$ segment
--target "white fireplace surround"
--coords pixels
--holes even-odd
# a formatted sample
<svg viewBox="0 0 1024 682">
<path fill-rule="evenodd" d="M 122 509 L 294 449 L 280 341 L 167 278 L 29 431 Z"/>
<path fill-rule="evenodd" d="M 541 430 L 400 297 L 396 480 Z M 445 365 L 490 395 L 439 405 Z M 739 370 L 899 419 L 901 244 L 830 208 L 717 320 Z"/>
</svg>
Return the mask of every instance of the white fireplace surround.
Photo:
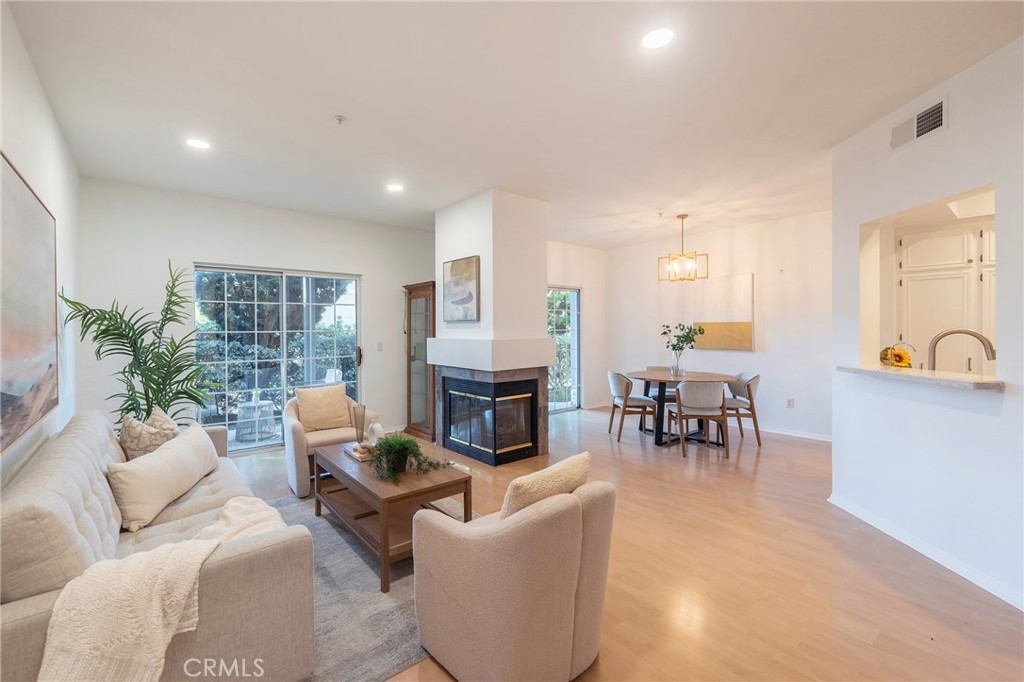
<svg viewBox="0 0 1024 682">
<path fill-rule="evenodd" d="M 555 361 L 555 344 L 552 338 L 509 339 L 439 338 L 427 338 L 427 360 L 429 364 L 495 372 L 515 369 L 552 366 Z"/>
</svg>

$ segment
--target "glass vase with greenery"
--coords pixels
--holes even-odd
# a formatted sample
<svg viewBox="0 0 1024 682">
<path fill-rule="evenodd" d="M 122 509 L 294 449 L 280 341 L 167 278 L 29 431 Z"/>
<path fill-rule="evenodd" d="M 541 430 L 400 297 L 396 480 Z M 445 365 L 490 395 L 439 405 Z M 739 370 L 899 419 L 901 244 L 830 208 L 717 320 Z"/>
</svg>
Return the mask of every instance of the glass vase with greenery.
<svg viewBox="0 0 1024 682">
<path fill-rule="evenodd" d="M 681 362 L 685 350 L 693 348 L 697 336 L 704 334 L 704 328 L 698 325 L 685 325 L 677 322 L 674 329 L 668 325 L 662 325 L 661 336 L 666 337 L 666 347 L 673 352 L 675 361 L 671 368 L 672 374 L 679 374 Z"/>
<path fill-rule="evenodd" d="M 158 407 L 173 418 L 197 405 L 202 407 L 209 397 L 200 387 L 204 372 L 196 360 L 193 336 L 194 332 L 190 331 L 179 337 L 168 333 L 168 326 L 188 324 L 190 297 L 185 293 L 191 284 L 185 268 L 174 269 L 168 262 L 169 279 L 165 287 L 165 301 L 158 314 L 137 309 L 133 313 L 115 299 L 108 308 L 94 308 L 84 303 L 70 299 L 61 292 L 60 298 L 69 308 L 64 323 L 81 322 L 80 339 L 93 341 L 96 359 L 119 356 L 128 359 L 127 364 L 114 375 L 122 385 L 124 390 L 107 398 L 121 400 L 117 410 L 119 423 L 128 413 L 143 421 Z"/>
</svg>

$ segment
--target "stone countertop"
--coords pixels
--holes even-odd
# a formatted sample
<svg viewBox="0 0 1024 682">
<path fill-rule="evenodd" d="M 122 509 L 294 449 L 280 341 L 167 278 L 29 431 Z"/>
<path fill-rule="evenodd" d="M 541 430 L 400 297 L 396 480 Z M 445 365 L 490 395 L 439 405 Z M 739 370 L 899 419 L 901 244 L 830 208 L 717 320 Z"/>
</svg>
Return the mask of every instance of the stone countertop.
<svg viewBox="0 0 1024 682">
<path fill-rule="evenodd" d="M 894 367 L 878 365 L 838 365 L 836 370 L 843 372 L 872 376 L 900 381 L 971 390 L 991 390 L 1001 392 L 1005 390 L 1005 382 L 998 380 L 992 376 L 987 376 L 919 369 Z"/>
</svg>

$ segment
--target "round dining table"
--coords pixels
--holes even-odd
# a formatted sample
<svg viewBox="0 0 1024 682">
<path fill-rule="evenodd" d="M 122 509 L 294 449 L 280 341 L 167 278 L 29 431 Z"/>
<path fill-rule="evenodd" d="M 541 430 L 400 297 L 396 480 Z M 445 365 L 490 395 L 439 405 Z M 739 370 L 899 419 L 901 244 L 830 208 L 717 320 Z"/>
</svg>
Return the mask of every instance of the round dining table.
<svg viewBox="0 0 1024 682">
<path fill-rule="evenodd" d="M 656 413 L 654 429 L 655 444 L 660 446 L 669 444 L 677 439 L 669 434 L 667 438 L 663 428 L 665 418 L 665 397 L 669 386 L 675 386 L 684 381 L 718 381 L 727 382 L 736 381 L 738 377 L 734 375 L 720 373 L 700 371 L 682 371 L 675 375 L 669 370 L 641 370 L 627 373 L 628 378 L 644 381 L 644 395 L 650 395 L 651 384 L 657 384 L 657 393 L 653 396 L 656 401 Z"/>
</svg>

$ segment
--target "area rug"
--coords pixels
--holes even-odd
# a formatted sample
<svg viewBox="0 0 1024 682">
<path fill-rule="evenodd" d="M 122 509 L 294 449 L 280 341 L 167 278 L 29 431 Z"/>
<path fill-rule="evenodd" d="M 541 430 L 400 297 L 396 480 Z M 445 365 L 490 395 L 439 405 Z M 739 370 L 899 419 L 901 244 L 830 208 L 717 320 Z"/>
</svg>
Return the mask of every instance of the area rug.
<svg viewBox="0 0 1024 682">
<path fill-rule="evenodd" d="M 387 679 L 427 657 L 427 652 L 419 645 L 415 614 L 412 558 L 392 564 L 390 592 L 380 593 L 379 563 L 355 538 L 331 520 L 326 509 L 322 517 L 315 517 L 313 499 L 286 497 L 269 502 L 289 525 L 305 525 L 312 534 L 314 549 L 314 619 L 315 655 L 313 680 L 343 680 L 357 682 L 379 682 Z"/>
</svg>

